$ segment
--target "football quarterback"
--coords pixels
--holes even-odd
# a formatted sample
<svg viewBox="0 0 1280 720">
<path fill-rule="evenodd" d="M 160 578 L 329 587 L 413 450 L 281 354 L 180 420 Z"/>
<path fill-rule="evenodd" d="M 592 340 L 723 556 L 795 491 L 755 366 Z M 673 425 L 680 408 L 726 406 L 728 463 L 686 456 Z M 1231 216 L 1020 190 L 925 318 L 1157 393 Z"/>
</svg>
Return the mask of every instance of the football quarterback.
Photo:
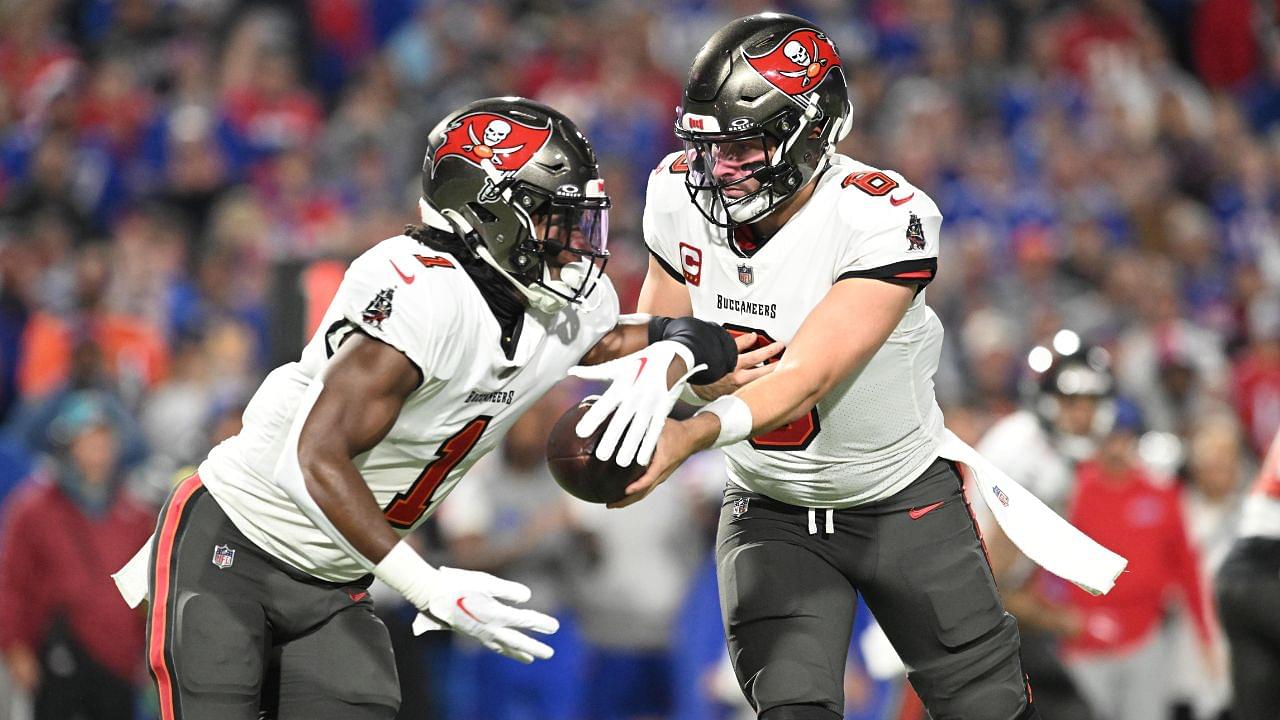
<svg viewBox="0 0 1280 720">
<path fill-rule="evenodd" d="M 942 326 L 924 298 L 937 267 L 942 216 L 931 197 L 898 173 L 870 166 L 834 151 L 852 123 L 845 67 L 830 35 L 799 17 L 766 12 L 735 20 L 711 37 L 693 61 L 674 129 L 685 149 L 668 157 L 649 179 L 643 229 L 652 258 L 638 309 L 645 313 L 692 314 L 750 338 L 761 349 L 786 344 L 763 375 L 738 388 L 730 379 L 694 394 L 712 401 L 690 420 L 668 423 L 648 471 L 621 505 L 640 499 L 691 452 L 722 446 L 730 479 L 721 516 L 717 552 L 722 612 L 732 660 L 743 691 L 764 720 L 836 720 L 844 715 L 843 680 L 857 593 L 861 593 L 910 671 L 909 678 L 934 717 L 997 720 L 1038 719 L 1020 667 L 1017 624 L 1003 609 L 954 462 L 942 456 L 946 428 L 932 388 L 942 342 Z"/>
</svg>

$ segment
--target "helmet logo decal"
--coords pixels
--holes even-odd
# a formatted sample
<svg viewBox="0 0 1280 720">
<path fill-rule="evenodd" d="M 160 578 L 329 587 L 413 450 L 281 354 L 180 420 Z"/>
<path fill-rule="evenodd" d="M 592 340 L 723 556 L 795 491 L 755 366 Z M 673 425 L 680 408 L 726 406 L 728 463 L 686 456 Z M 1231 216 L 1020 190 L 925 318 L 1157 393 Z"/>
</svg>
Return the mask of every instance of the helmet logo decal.
<svg viewBox="0 0 1280 720">
<path fill-rule="evenodd" d="M 753 69 L 774 87 L 796 100 L 801 105 L 809 104 L 795 97 L 816 88 L 832 70 L 841 67 L 841 62 L 833 44 L 826 35 L 813 29 L 805 28 L 792 31 L 772 49 L 761 55 L 753 56 L 743 50 L 743 56 Z"/>
<path fill-rule="evenodd" d="M 485 112 L 477 112 L 460 117 L 446 128 L 444 141 L 435 154 L 432 169 L 433 174 L 445 157 L 457 157 L 486 171 L 488 180 L 478 199 L 492 203 L 498 198 L 497 186 L 502 180 L 518 171 L 547 143 L 551 135 L 550 126 L 540 128 L 524 124 L 512 118 Z"/>
</svg>

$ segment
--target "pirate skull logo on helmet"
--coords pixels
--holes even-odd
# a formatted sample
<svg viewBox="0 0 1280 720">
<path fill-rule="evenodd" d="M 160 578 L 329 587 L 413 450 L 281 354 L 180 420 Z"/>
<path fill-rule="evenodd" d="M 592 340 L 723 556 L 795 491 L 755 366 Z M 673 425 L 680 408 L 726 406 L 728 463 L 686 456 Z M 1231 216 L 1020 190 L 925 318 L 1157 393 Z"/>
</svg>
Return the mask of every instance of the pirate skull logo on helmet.
<svg viewBox="0 0 1280 720">
<path fill-rule="evenodd" d="M 808 50 L 797 40 L 791 40 L 786 45 L 784 49 L 784 54 L 793 62 L 798 66 L 807 69 L 811 61 Z"/>
</svg>

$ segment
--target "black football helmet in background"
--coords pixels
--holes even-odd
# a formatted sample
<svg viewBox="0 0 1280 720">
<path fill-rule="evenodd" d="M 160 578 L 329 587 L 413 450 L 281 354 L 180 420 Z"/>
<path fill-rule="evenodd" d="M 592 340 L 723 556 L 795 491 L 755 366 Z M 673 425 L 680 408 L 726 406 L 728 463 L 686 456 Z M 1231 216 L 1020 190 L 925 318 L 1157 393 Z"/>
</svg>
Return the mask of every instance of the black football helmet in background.
<svg viewBox="0 0 1280 720">
<path fill-rule="evenodd" d="M 1097 441 L 1111 432 L 1116 420 L 1116 383 L 1112 372 L 1109 353 L 1103 347 L 1086 345 L 1076 333 L 1070 330 L 1059 330 L 1048 346 L 1037 346 L 1028 353 L 1028 372 L 1023 382 L 1023 393 L 1032 409 L 1050 431 L 1057 435 L 1068 455 L 1089 455 Z M 1084 412 L 1079 418 L 1067 418 L 1067 412 Z M 1068 410 L 1069 403 L 1082 410 Z"/>
<path fill-rule="evenodd" d="M 709 39 L 694 59 L 675 124 L 675 134 L 684 141 L 689 171 L 685 183 L 695 205 L 710 222 L 726 228 L 751 223 L 766 217 L 807 184 L 826 164 L 835 144 L 847 135 L 853 123 L 846 80 L 838 51 L 829 37 L 811 23 L 799 17 L 777 13 L 761 13 L 732 21 Z M 740 142 L 763 150 L 766 160 L 747 176 L 730 184 L 759 180 L 760 189 L 740 197 L 725 196 L 726 187 L 712 175 L 717 151 Z"/>
<path fill-rule="evenodd" d="M 546 105 L 514 96 L 478 100 L 448 115 L 430 132 L 423 166 L 421 211 L 424 224 L 458 236 L 472 253 L 510 281 L 534 309 L 549 313 L 588 297 L 603 271 L 607 256 L 607 216 L 609 205 L 592 146 L 570 119 Z"/>
</svg>

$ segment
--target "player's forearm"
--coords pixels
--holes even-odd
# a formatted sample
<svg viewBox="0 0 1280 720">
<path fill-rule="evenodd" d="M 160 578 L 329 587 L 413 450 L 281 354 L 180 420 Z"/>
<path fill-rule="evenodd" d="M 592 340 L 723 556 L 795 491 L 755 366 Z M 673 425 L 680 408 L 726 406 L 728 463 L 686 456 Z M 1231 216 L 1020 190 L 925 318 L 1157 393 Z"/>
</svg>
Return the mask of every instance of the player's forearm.
<svg viewBox="0 0 1280 720">
<path fill-rule="evenodd" d="M 727 444 L 772 430 L 808 412 L 823 395 L 823 384 L 793 368 L 787 373 L 781 366 L 778 371 L 744 386 L 730 397 L 721 398 L 694 416 L 683 422 L 690 433 L 690 453 Z M 718 407 L 731 400 L 741 403 L 738 410 L 729 410 L 728 406 Z M 746 414 L 740 410 L 745 407 Z"/>
<path fill-rule="evenodd" d="M 752 415 L 752 435 L 772 430 L 809 412 L 825 396 L 841 383 L 861 372 L 886 341 L 903 317 L 913 297 L 911 289 L 875 280 L 847 280 L 837 284 L 810 314 L 779 361 L 775 372 L 739 389 L 735 395 L 747 405 Z M 834 335 L 830 328 L 840 328 L 840 332 Z"/>
<path fill-rule="evenodd" d="M 274 470 L 274 480 L 313 524 L 341 549 L 368 570 L 372 570 L 398 539 L 377 506 L 372 493 L 351 459 L 385 436 L 385 430 L 354 434 L 360 436 L 368 434 L 375 440 L 351 441 L 352 433 L 342 425 L 341 419 L 353 417 L 357 403 L 344 399 L 344 392 L 333 392 L 324 403 L 317 402 L 326 389 L 323 381 L 315 380 L 301 401 L 298 411 Z M 363 412 L 380 417 L 379 425 L 388 425 L 395 417 L 394 412 L 383 422 L 385 398 L 365 397 Z"/>
<path fill-rule="evenodd" d="M 776 371 L 739 390 L 736 395 L 747 404 L 752 416 L 752 435 L 768 432 L 807 413 L 821 399 L 823 392 L 822 384 L 814 377 L 808 376 L 796 368 L 780 365 Z"/>
<path fill-rule="evenodd" d="M 614 329 L 604 335 L 579 363 L 583 365 L 595 365 L 619 358 L 640 350 L 649 344 L 648 337 L 648 316 L 637 315 L 633 316 L 622 316 Z"/>
<path fill-rule="evenodd" d="M 376 565 L 400 539 L 385 519 L 372 494 L 352 461 L 343 453 L 327 450 L 312 454 L 300 453 L 299 461 L 307 491 L 329 522 L 359 554 Z"/>
</svg>

